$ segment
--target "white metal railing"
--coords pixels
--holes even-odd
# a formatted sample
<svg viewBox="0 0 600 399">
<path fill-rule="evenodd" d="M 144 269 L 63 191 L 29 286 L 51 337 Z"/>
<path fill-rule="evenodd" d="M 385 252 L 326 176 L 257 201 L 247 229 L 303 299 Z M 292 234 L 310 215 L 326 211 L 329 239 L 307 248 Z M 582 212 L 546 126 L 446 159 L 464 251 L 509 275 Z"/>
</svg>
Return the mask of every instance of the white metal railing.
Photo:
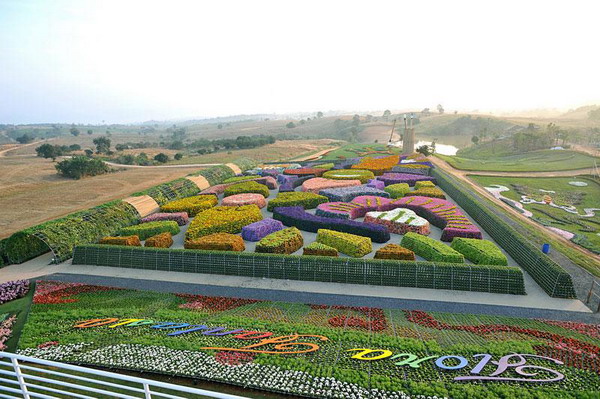
<svg viewBox="0 0 600 399">
<path fill-rule="evenodd" d="M 84 367 L 30 357 L 6 352 L 0 352 L 0 398 L 20 399 L 41 398 L 45 399 L 66 398 L 94 399 L 100 396 L 112 398 L 133 399 L 143 398 L 148 399 L 157 398 L 178 399 L 201 398 L 236 399 L 246 399 L 244 397 L 172 384 Z M 158 392 L 157 389 L 167 390 L 173 393 Z M 18 394 L 15 397 L 9 394 Z M 108 379 L 118 382 L 106 381 Z M 46 368 L 36 366 L 46 366 Z"/>
</svg>

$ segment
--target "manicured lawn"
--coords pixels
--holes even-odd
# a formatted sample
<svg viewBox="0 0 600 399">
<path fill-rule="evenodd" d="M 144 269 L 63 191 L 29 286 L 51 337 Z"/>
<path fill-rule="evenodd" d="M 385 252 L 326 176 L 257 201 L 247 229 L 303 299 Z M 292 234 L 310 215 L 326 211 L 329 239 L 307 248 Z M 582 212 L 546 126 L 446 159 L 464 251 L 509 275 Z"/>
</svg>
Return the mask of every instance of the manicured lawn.
<svg viewBox="0 0 600 399">
<path fill-rule="evenodd" d="M 567 150 L 541 150 L 522 154 L 499 157 L 473 158 L 466 158 L 458 156 L 446 156 L 438 154 L 436 155 L 450 164 L 456 169 L 478 171 L 530 172 L 573 170 L 587 168 L 592 168 L 594 161 L 594 157 L 584 154 Z M 600 164 L 600 159 L 596 159 Z"/>
<path fill-rule="evenodd" d="M 432 313 L 408 310 L 334 306 L 162 293 L 90 286 L 73 287 L 68 284 L 39 283 L 47 294 L 37 296 L 19 344 L 22 354 L 70 362 L 206 379 L 305 396 L 399 398 L 399 393 L 460 398 L 590 398 L 600 389 L 599 364 L 595 358 L 600 351 L 600 337 L 594 326 L 578 323 L 568 323 L 470 314 Z M 520 374 L 511 366 L 496 375 L 509 380 L 454 380 L 462 376 L 491 376 L 498 368 L 494 361 L 514 353 L 524 354 L 522 360 L 531 366 L 546 367 L 536 378 L 546 381 L 559 376 L 557 381 L 540 384 L 532 382 L 533 374 Z M 138 326 L 109 326 L 126 319 L 138 319 Z M 84 320 L 109 318 L 106 322 L 84 324 Z M 44 349 L 36 348 L 50 340 L 59 342 Z M 477 354 L 490 354 L 488 363 L 482 363 Z M 479 363 L 482 369 L 476 373 L 470 372 Z M 504 359 L 510 364 L 515 364 L 516 358 Z M 546 356 L 551 360 L 526 355 Z M 424 359 L 410 366 L 417 359 Z"/>
</svg>

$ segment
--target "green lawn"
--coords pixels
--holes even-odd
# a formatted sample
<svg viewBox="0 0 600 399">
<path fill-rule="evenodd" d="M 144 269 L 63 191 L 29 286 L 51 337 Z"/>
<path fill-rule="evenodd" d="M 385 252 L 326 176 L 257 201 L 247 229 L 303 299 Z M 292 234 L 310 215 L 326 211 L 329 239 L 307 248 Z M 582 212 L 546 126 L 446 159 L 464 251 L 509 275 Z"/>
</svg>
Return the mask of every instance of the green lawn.
<svg viewBox="0 0 600 399">
<path fill-rule="evenodd" d="M 468 158 L 457 156 L 446 156 L 437 154 L 437 156 L 452 165 L 454 168 L 462 170 L 483 171 L 516 172 L 530 172 L 573 170 L 587 168 L 591 168 L 595 160 L 600 163 L 600 159 L 585 154 L 567 150 L 540 150 L 521 154 L 498 157 L 492 157 Z"/>
<path fill-rule="evenodd" d="M 384 144 L 371 144 L 373 143 L 365 144 L 354 143 L 345 145 L 325 155 L 321 160 L 337 160 L 347 158 L 352 158 L 371 155 L 377 156 L 380 155 L 395 155 L 401 152 L 401 148 L 389 148 Z"/>
<path fill-rule="evenodd" d="M 583 208 L 600 208 L 600 183 L 590 178 L 580 178 L 576 179 L 563 177 L 549 178 L 539 178 L 503 177 L 472 175 L 468 177 L 483 187 L 493 185 L 502 185 L 507 187 L 511 190 L 502 193 L 505 197 L 515 200 L 520 200 L 522 193 L 540 202 L 545 194 L 549 194 L 557 205 L 570 205 L 575 206 L 580 214 L 584 213 Z M 584 218 L 557 208 L 542 204 L 524 204 L 524 208 L 532 212 L 534 220 L 542 224 L 568 231 L 586 238 L 588 242 L 581 245 L 591 250 L 600 252 L 600 211 L 596 212 L 596 216 L 592 218 Z M 585 182 L 589 185 L 585 187 L 578 187 L 567 184 L 575 180 Z M 539 190 L 555 191 L 555 193 L 545 193 Z M 600 270 L 595 270 L 594 274 L 600 274 Z"/>
</svg>

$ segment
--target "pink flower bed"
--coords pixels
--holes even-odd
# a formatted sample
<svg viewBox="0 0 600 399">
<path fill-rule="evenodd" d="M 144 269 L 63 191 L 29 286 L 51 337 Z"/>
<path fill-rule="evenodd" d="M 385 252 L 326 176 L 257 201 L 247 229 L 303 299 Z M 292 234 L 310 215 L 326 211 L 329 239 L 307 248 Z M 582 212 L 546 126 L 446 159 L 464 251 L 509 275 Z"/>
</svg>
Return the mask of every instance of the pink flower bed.
<svg viewBox="0 0 600 399">
<path fill-rule="evenodd" d="M 302 184 L 302 191 L 311 192 L 317 195 L 322 189 L 354 186 L 358 186 L 362 184 L 359 180 L 337 180 L 318 177 L 317 178 L 313 178 L 306 181 Z"/>
<path fill-rule="evenodd" d="M 435 198 L 415 196 L 400 198 L 380 207 L 378 211 L 385 211 L 397 208 L 407 208 L 413 210 L 420 216 L 425 218 L 433 225 L 443 229 L 441 241 L 451 242 L 454 237 L 458 237 L 482 239 L 482 233 L 454 204 L 446 200 Z"/>
<path fill-rule="evenodd" d="M 148 216 L 142 219 L 140 223 L 145 223 L 157 221 L 176 221 L 179 226 L 183 226 L 189 223 L 189 218 L 187 212 L 175 212 L 173 213 L 156 213 Z"/>
<path fill-rule="evenodd" d="M 377 179 L 384 182 L 385 186 L 392 185 L 390 184 L 406 183 L 411 187 L 415 186 L 417 181 L 433 181 L 435 184 L 435 179 L 434 177 L 422 175 L 405 173 L 385 173 L 381 176 L 377 177 Z"/>
<path fill-rule="evenodd" d="M 397 208 L 391 211 L 375 212 L 369 212 L 365 215 L 364 222 L 379 224 L 387 227 L 390 232 L 402 235 L 411 232 L 423 235 L 430 235 L 430 225 L 428 221 L 421 217 L 417 216 L 415 212 L 409 209 L 401 208 Z"/>
<path fill-rule="evenodd" d="M 264 208 L 266 205 L 266 201 L 262 194 L 250 193 L 243 193 L 230 196 L 223 199 L 221 205 L 226 206 L 236 206 L 256 204 L 260 208 Z"/>
<path fill-rule="evenodd" d="M 328 202 L 317 206 L 316 215 L 320 216 L 344 219 L 354 219 L 362 217 L 368 212 L 376 210 L 382 205 L 390 203 L 392 201 L 388 198 L 366 195 L 356 197 L 350 202 Z"/>
<path fill-rule="evenodd" d="M 5 342 L 8 340 L 12 333 L 12 328 L 16 320 L 16 316 L 12 315 L 3 320 L 0 321 L 0 352 L 6 349 Z"/>
</svg>

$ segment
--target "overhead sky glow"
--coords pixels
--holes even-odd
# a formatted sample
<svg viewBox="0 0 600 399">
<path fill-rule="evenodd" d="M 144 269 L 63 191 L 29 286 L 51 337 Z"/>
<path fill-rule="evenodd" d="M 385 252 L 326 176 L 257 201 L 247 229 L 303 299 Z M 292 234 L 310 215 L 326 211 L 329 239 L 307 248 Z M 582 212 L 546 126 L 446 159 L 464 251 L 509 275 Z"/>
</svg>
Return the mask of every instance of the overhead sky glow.
<svg viewBox="0 0 600 399">
<path fill-rule="evenodd" d="M 361 1 L 210 1 L 54 0 L 50 1 L 0 0 L 0 123 L 66 122 L 71 123 L 128 122 L 177 118 L 194 118 L 241 114 L 339 110 L 420 109 L 442 103 L 449 110 L 511 110 L 550 107 L 559 109 L 600 102 L 600 54 L 598 50 L 599 1 Z"/>
</svg>

